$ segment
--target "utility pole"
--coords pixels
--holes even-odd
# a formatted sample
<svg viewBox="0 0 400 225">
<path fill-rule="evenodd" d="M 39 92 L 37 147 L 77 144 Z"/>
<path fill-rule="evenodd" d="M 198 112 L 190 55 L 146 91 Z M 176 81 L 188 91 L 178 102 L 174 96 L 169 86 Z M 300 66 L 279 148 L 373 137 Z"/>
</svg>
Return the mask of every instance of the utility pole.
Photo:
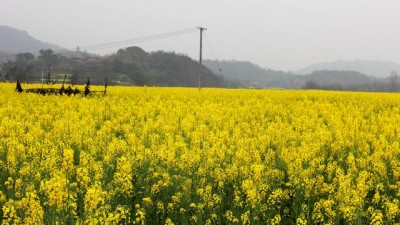
<svg viewBox="0 0 400 225">
<path fill-rule="evenodd" d="M 200 47 L 199 64 L 199 74 L 198 87 L 200 91 L 201 88 L 201 77 L 202 61 L 202 35 L 204 30 L 208 30 L 207 29 L 202 27 L 198 27 L 198 28 L 200 31 Z"/>
<path fill-rule="evenodd" d="M 41 71 L 41 77 L 42 89 L 43 87 L 43 80 L 44 82 L 43 73 L 43 66 L 42 64 Z"/>
</svg>

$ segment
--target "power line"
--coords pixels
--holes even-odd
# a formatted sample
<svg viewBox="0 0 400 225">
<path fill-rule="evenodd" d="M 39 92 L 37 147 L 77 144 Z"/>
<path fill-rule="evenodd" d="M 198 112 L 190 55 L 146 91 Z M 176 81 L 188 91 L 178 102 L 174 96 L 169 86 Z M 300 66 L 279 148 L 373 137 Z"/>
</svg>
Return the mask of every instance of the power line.
<svg viewBox="0 0 400 225">
<path fill-rule="evenodd" d="M 153 35 L 135 38 L 133 39 L 121 41 L 112 42 L 103 44 L 99 44 L 95 45 L 80 47 L 81 49 L 88 50 L 97 50 L 116 47 L 145 42 L 155 40 L 173 37 L 191 33 L 195 32 L 198 30 L 195 28 L 188 28 L 190 29 L 186 29 L 175 31 L 164 33 Z"/>
<path fill-rule="evenodd" d="M 206 34 L 204 32 L 204 36 L 207 42 L 209 48 L 212 54 L 214 59 L 216 59 L 217 66 L 219 70 L 219 71 L 221 74 L 222 76 L 222 70 L 219 63 L 218 58 L 217 58 L 215 53 L 208 39 Z"/>
<path fill-rule="evenodd" d="M 105 49 L 119 47 L 128 46 L 134 44 L 146 42 L 155 40 L 168 38 L 176 36 L 178 36 L 195 32 L 197 32 L 197 28 L 190 28 L 186 29 L 169 32 L 153 35 L 140 37 L 132 39 L 120 41 L 106 43 L 79 47 L 79 49 L 86 51 L 92 51 Z M 63 53 L 71 51 L 76 51 L 73 49 L 65 49 L 67 50 L 61 49 L 63 50 L 55 50 L 54 53 Z M 17 56 L 19 54 L 10 54 L 8 55 L 0 55 L 0 59 L 5 58 L 9 58 Z M 40 54 L 35 52 L 34 56 L 39 56 Z"/>
</svg>

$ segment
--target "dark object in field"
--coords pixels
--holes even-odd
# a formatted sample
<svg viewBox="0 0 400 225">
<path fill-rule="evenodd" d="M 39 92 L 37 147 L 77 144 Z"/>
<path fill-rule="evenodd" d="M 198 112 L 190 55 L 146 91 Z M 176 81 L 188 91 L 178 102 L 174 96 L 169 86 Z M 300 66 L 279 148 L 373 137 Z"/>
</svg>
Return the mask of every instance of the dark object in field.
<svg viewBox="0 0 400 225">
<path fill-rule="evenodd" d="M 17 81 L 16 88 L 16 92 L 17 90 L 20 94 L 23 90 L 19 81 L 18 79 Z"/>
<path fill-rule="evenodd" d="M 16 89 L 19 93 L 25 92 L 28 93 L 33 93 L 45 95 L 52 95 L 50 94 L 58 95 L 56 94 L 64 95 L 62 94 L 67 95 L 69 96 L 73 94 L 74 95 L 82 94 L 85 96 L 92 95 L 96 93 L 101 93 L 106 94 L 107 82 L 107 78 L 105 81 L 105 87 L 104 91 L 91 91 L 90 88 L 90 84 L 89 77 L 84 91 L 79 90 L 77 87 L 73 90 L 71 86 L 69 86 L 66 88 L 64 87 L 65 79 L 64 77 L 64 81 L 61 88 L 60 89 L 52 88 L 37 88 L 23 89 L 19 80 L 17 80 Z"/>
<path fill-rule="evenodd" d="M 85 91 L 84 94 L 86 97 L 89 93 L 90 95 L 90 82 L 88 77 L 87 83 L 85 87 Z"/>
</svg>

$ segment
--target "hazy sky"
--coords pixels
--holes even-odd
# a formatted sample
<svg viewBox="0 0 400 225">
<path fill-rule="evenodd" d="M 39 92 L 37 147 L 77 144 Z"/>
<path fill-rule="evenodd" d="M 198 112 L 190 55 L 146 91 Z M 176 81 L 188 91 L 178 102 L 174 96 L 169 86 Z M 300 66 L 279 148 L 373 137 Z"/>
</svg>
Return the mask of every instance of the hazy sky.
<svg viewBox="0 0 400 225">
<path fill-rule="evenodd" d="M 101 0 L 41 0 L 37 1 L 27 0 L 0 0 L 0 24 L 26 31 L 37 39 L 69 48 L 114 42 L 201 26 L 207 27 L 206 36 L 215 54 L 214 55 L 205 39 L 203 43 L 203 58 L 216 59 L 234 59 L 254 62 L 265 68 L 280 70 L 296 70 L 313 63 L 330 61 L 363 59 L 368 60 L 384 60 L 400 62 L 400 0 L 245 0 L 148 0 L 144 1 L 126 0 L 105 1 Z M 136 44 L 147 51 L 165 50 L 186 54 L 198 60 L 199 50 L 199 32 L 195 32 L 180 36 Z M 101 53 L 117 51 L 115 49 L 107 49 Z"/>
</svg>

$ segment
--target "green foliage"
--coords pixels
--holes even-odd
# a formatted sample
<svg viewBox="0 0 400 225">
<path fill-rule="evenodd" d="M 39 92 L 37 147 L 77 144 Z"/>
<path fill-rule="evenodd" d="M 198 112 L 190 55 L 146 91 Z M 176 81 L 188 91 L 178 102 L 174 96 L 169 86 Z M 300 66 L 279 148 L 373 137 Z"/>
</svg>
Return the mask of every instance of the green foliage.
<svg viewBox="0 0 400 225">
<path fill-rule="evenodd" d="M 87 58 L 66 57 L 56 53 L 52 49 L 40 50 L 40 54 L 35 60 L 32 54 L 28 53 L 20 54 L 15 62 L 4 63 L 3 67 L 6 80 L 12 80 L 19 79 L 23 82 L 37 82 L 41 80 L 43 68 L 47 82 L 58 82 L 57 75 L 62 74 L 68 74 L 71 78 L 70 83 L 75 84 L 84 83 L 88 76 L 92 84 L 103 84 L 106 76 L 110 84 L 118 85 L 161 86 L 175 86 L 194 87 L 198 86 L 199 66 L 198 62 L 193 60 L 187 56 L 170 52 L 165 52 L 161 51 L 149 53 L 138 47 L 135 46 L 121 49 L 115 54 L 102 57 L 85 57 Z M 224 84 L 222 77 L 214 75 L 210 70 L 203 66 L 201 72 L 201 82 L 202 86 L 213 87 L 220 87 Z"/>
<path fill-rule="evenodd" d="M 233 60 L 229 61 L 204 60 L 204 64 L 217 74 L 223 74 L 224 78 L 225 86 L 235 86 L 257 88 L 276 88 L 299 89 L 312 89 L 335 90 L 371 91 L 380 91 L 397 92 L 400 90 L 399 79 L 396 71 L 392 72 L 388 78 L 375 78 L 356 71 L 324 70 L 315 71 L 306 75 L 296 75 L 290 72 L 278 71 L 262 68 L 250 62 L 237 61 Z"/>
<path fill-rule="evenodd" d="M 101 84 L 103 76 L 108 76 L 110 81 L 114 84 L 123 85 L 128 85 L 133 84 L 137 85 L 158 86 L 185 86 L 194 87 L 198 85 L 199 63 L 186 56 L 174 53 L 161 51 L 149 53 L 138 47 L 127 47 L 129 48 L 119 50 L 116 54 L 92 61 L 91 67 L 86 63 L 80 64 L 80 70 L 87 71 L 96 71 L 97 79 L 93 81 Z M 202 85 L 215 87 L 222 86 L 222 78 L 214 75 L 209 69 L 202 67 Z"/>
<path fill-rule="evenodd" d="M 237 61 L 235 60 L 226 61 L 204 60 L 204 64 L 211 69 L 214 73 L 218 74 L 222 73 L 224 77 L 228 80 L 240 83 L 246 87 L 253 87 L 260 88 L 269 87 L 296 88 L 293 82 L 295 75 L 288 72 L 278 71 L 267 69 L 262 68 L 250 62 Z"/>
</svg>

